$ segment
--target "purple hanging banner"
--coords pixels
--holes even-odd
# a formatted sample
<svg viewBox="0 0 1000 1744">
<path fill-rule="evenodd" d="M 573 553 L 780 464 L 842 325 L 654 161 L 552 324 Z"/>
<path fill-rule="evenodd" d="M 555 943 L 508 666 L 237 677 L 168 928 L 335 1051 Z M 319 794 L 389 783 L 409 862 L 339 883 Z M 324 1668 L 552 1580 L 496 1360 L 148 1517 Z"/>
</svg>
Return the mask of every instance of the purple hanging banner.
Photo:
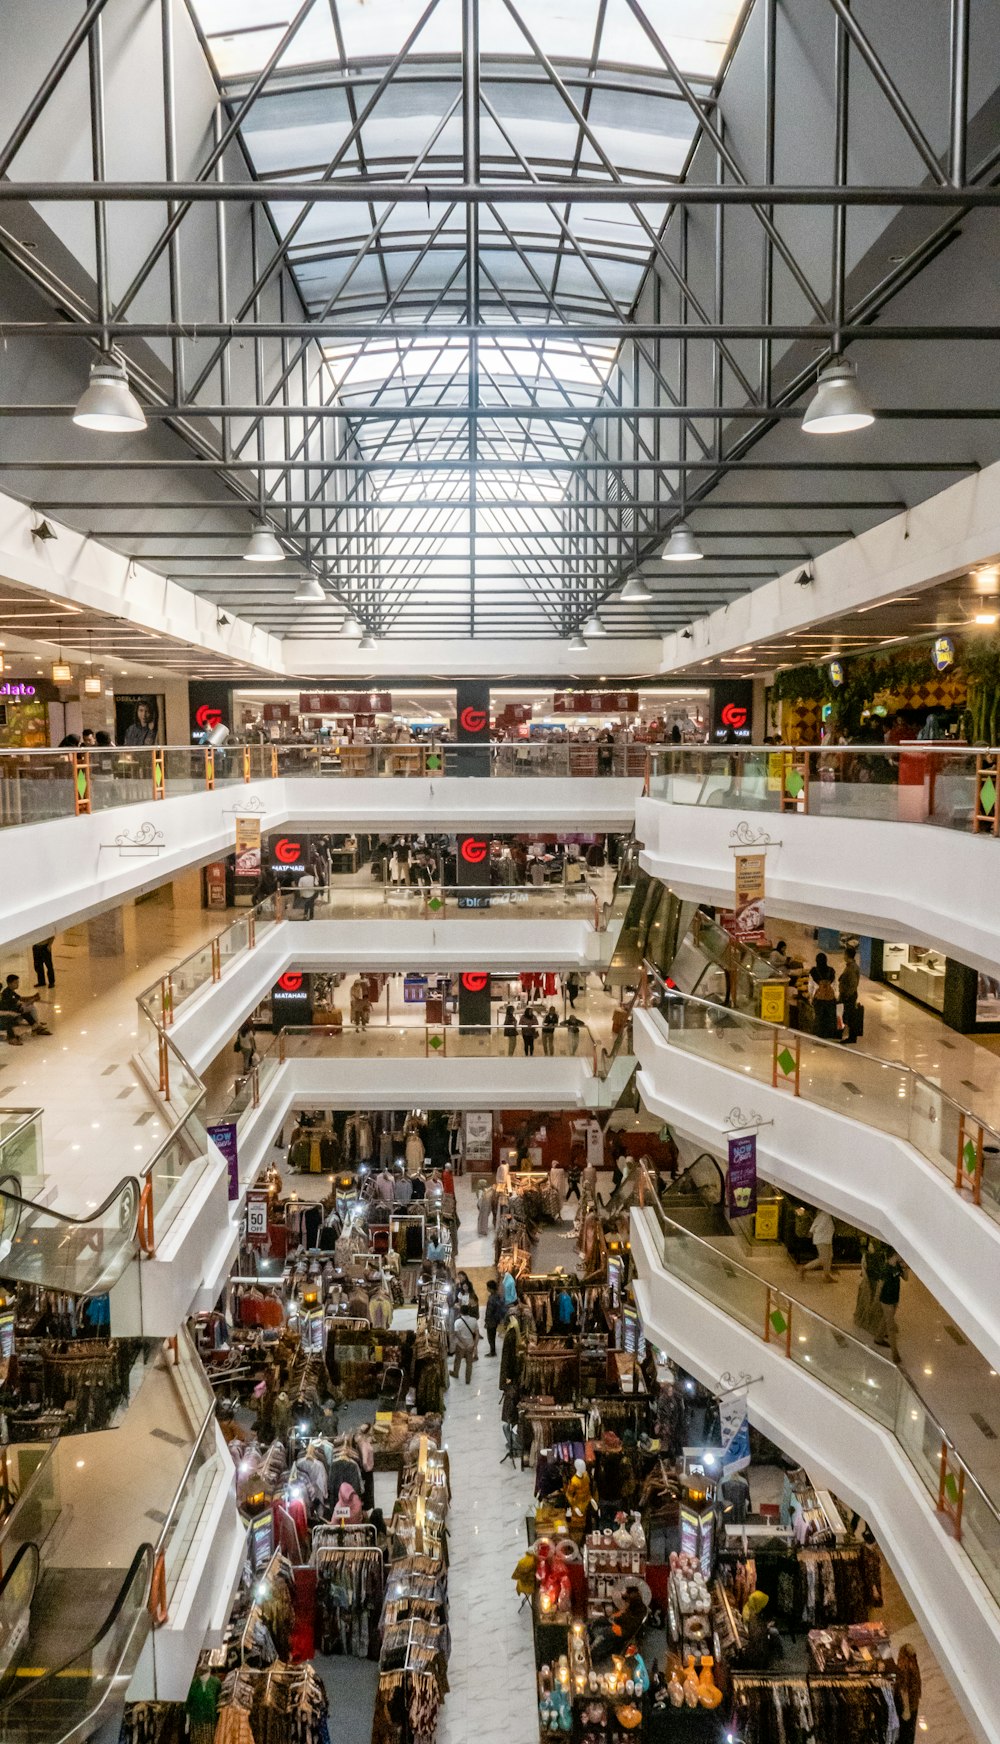
<svg viewBox="0 0 1000 1744">
<path fill-rule="evenodd" d="M 729 1137 L 728 1145 L 727 1202 L 729 1217 L 736 1217 L 754 1214 L 757 1208 L 757 1141 L 756 1134 Z"/>
<path fill-rule="evenodd" d="M 228 1197 L 231 1202 L 238 1200 L 240 1191 L 239 1180 L 237 1129 L 235 1121 L 207 1126 L 207 1132 L 226 1161 L 228 1174 Z"/>
</svg>

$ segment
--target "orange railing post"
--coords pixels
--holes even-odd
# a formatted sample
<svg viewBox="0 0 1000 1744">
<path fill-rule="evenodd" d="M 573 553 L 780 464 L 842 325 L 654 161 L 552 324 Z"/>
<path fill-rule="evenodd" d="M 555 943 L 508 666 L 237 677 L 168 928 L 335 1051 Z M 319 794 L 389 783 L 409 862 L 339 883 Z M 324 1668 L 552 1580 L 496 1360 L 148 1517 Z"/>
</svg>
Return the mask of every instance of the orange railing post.
<svg viewBox="0 0 1000 1744">
<path fill-rule="evenodd" d="M 772 1087 L 777 1088 L 780 1083 L 787 1083 L 791 1078 L 794 1097 L 800 1096 L 801 1042 L 801 1037 L 797 1032 L 790 1036 L 782 1036 L 781 1030 L 776 1029 L 772 1041 Z"/>
<path fill-rule="evenodd" d="M 172 977 L 172 971 L 166 976 L 167 996 L 165 1010 L 165 1020 L 168 1027 L 173 1025 L 174 1017 L 174 993 Z"/>
<path fill-rule="evenodd" d="M 73 774 L 75 815 L 91 814 L 91 770 L 89 753 L 73 751 L 71 755 L 71 765 Z"/>
<path fill-rule="evenodd" d="M 984 1144 L 984 1130 L 981 1124 L 974 1123 L 963 1109 L 960 1113 L 957 1146 L 955 1187 L 958 1192 L 971 1188 L 973 1203 L 978 1206 L 981 1202 Z"/>
<path fill-rule="evenodd" d="M 163 749 L 155 746 L 152 751 L 152 796 L 154 800 L 162 800 L 165 796 L 165 755 Z"/>
<path fill-rule="evenodd" d="M 272 779 L 277 779 L 279 774 L 279 767 L 278 750 L 276 745 L 272 744 L 270 748 L 270 757 L 271 775 Z"/>
<path fill-rule="evenodd" d="M 997 835 L 1000 831 L 1000 760 L 996 754 L 983 752 L 977 755 L 975 795 L 972 824 L 974 833 L 986 833 Z"/>
<path fill-rule="evenodd" d="M 211 954 L 212 976 L 213 983 L 221 980 L 221 950 L 219 937 L 215 936 L 211 942 Z"/>
<path fill-rule="evenodd" d="M 286 1042 L 284 1030 L 280 1030 L 278 1038 L 278 1052 L 279 1062 L 284 1063 L 286 1059 Z"/>
<path fill-rule="evenodd" d="M 645 755 L 643 788 L 642 790 L 643 796 L 648 797 L 650 792 L 651 766 L 651 758 L 648 748 Z"/>
<path fill-rule="evenodd" d="M 255 1066 L 251 1068 L 252 1090 L 252 1107 L 258 1108 L 260 1104 L 260 1090 L 259 1067 Z"/>
<path fill-rule="evenodd" d="M 248 948 L 254 948 L 256 943 L 256 917 L 255 912 L 251 909 L 248 915 Z M 280 919 L 280 914 L 279 916 L 276 905 L 276 917 Z"/>
<path fill-rule="evenodd" d="M 252 779 L 251 755 L 249 745 L 244 745 L 243 750 L 243 779 L 245 783 L 249 783 Z"/>
<path fill-rule="evenodd" d="M 158 1036 L 159 1089 L 165 1100 L 170 1102 L 169 1065 L 169 1052 L 167 1040 L 165 1033 L 161 1031 Z"/>
<path fill-rule="evenodd" d="M 148 1177 L 144 1181 L 140 1193 L 137 1222 L 137 1237 L 141 1251 L 149 1257 L 155 1252 L 154 1236 L 152 1183 Z"/>
<path fill-rule="evenodd" d="M 155 1626 L 164 1626 L 168 1620 L 168 1613 L 165 1562 L 165 1554 L 159 1550 L 155 1556 L 148 1607 Z"/>
<path fill-rule="evenodd" d="M 204 762 L 205 786 L 207 790 L 214 790 L 215 784 L 215 756 L 214 747 L 206 746 L 204 750 Z"/>
<path fill-rule="evenodd" d="M 951 1523 L 956 1540 L 962 1540 L 962 1519 L 964 1502 L 965 1468 L 959 1463 L 952 1467 L 949 1445 L 942 1439 L 940 1454 L 939 1472 L 938 1509 Z"/>
</svg>

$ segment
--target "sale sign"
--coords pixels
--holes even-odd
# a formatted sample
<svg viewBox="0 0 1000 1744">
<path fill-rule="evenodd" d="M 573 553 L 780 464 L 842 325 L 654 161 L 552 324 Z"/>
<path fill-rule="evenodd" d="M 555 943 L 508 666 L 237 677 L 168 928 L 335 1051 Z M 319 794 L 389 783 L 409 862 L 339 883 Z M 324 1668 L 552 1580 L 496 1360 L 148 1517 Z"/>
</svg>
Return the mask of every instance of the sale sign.
<svg viewBox="0 0 1000 1744">
<path fill-rule="evenodd" d="M 738 1217 L 755 1213 L 757 1206 L 757 1142 L 756 1133 L 742 1136 L 730 1136 L 728 1143 L 727 1208 L 729 1217 Z"/>
</svg>

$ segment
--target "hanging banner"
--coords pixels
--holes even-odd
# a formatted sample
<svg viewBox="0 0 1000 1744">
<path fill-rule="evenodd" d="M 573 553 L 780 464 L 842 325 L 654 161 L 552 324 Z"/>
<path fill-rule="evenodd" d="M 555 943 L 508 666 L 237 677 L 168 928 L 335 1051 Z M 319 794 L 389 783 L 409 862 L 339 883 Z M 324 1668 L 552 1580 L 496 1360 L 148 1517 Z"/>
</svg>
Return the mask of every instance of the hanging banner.
<svg viewBox="0 0 1000 1744">
<path fill-rule="evenodd" d="M 719 1411 L 723 1456 L 722 1461 L 724 1478 L 748 1467 L 751 1461 L 747 1398 L 747 1391 L 742 1388 L 726 1393 L 719 1401 Z"/>
<path fill-rule="evenodd" d="M 227 1166 L 228 1182 L 228 1198 L 230 1202 L 238 1200 L 240 1191 L 238 1164 L 237 1126 L 234 1121 L 207 1126 L 207 1134 L 222 1154 Z"/>
<path fill-rule="evenodd" d="M 259 881 L 261 869 L 261 822 L 259 817 L 237 817 L 236 822 L 234 896 L 234 905 L 240 907 L 252 906 L 253 894 Z"/>
<path fill-rule="evenodd" d="M 481 1162 L 492 1164 L 493 1148 L 493 1116 L 491 1111 L 478 1111 L 468 1110 L 464 1117 L 464 1153 L 466 1165 Z"/>
<path fill-rule="evenodd" d="M 731 1218 L 755 1213 L 757 1204 L 757 1139 L 755 1134 L 731 1136 L 728 1142 L 727 1201 L 728 1214 Z"/>
<path fill-rule="evenodd" d="M 765 854 L 739 854 L 735 856 L 735 896 L 733 937 L 741 941 L 760 940 L 764 938 L 765 869 Z"/>
</svg>

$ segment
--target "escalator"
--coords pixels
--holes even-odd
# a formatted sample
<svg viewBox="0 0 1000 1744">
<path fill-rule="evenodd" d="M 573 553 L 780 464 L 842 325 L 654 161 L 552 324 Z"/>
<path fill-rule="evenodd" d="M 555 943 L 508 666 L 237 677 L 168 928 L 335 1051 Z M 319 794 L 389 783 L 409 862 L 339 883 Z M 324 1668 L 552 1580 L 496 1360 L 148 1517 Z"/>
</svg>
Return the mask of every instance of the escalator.
<svg viewBox="0 0 1000 1744">
<path fill-rule="evenodd" d="M 104 1294 L 119 1279 L 135 1253 L 140 1199 L 140 1183 L 134 1176 L 121 1180 L 101 1205 L 85 1218 L 73 1218 L 21 1193 L 21 1180 L 14 1174 L 0 1175 L 0 1279 L 25 1282 L 76 1295 Z"/>
<path fill-rule="evenodd" d="M 128 1569 L 39 1568 L 38 1551 L 32 1544 L 21 1546 L 0 1588 L 0 1744 L 81 1744 L 124 1707 L 125 1695 L 149 1626 L 148 1603 L 154 1558 L 152 1545 L 141 1545 Z M 104 1620 L 94 1629 L 95 1614 Z"/>
</svg>

